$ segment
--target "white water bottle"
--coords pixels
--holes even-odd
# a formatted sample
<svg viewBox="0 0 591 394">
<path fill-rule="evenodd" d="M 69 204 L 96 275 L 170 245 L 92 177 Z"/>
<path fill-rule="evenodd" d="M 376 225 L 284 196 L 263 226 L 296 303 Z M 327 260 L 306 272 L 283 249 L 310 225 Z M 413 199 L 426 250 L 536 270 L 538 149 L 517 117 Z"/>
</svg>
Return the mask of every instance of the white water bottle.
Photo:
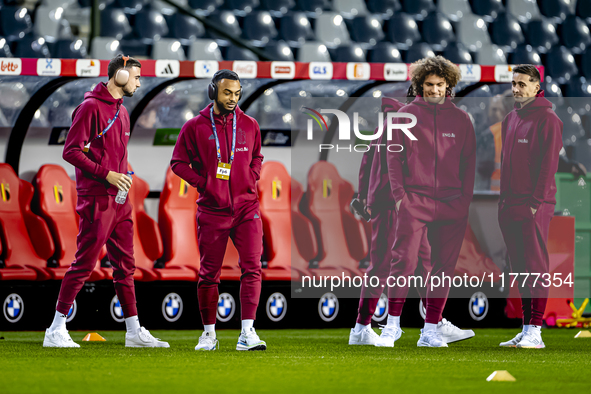
<svg viewBox="0 0 591 394">
<path fill-rule="evenodd" d="M 114 201 L 119 204 L 124 204 L 126 200 L 128 193 L 128 191 L 123 190 L 119 190 Z M 133 177 L 131 176 L 135 173 L 131 171 L 128 171 L 127 174 L 131 179 Z"/>
</svg>

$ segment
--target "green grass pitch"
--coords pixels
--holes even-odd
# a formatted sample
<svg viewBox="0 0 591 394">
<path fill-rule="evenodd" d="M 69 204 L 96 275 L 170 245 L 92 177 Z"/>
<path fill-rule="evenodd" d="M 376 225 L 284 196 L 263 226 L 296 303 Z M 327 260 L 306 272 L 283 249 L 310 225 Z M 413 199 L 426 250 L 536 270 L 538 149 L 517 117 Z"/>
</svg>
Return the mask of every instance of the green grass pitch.
<svg viewBox="0 0 591 394">
<path fill-rule="evenodd" d="M 398 392 L 425 393 L 429 392 L 496 393 L 589 392 L 591 373 L 591 339 L 573 339 L 578 330 L 543 330 L 543 338 L 547 347 L 541 350 L 499 348 L 498 343 L 514 336 L 520 330 L 496 329 L 478 329 L 475 338 L 453 344 L 448 348 L 416 348 L 419 329 L 407 329 L 394 348 L 378 348 L 366 346 L 347 346 L 349 329 L 325 329 L 321 330 L 260 330 L 259 334 L 268 344 L 267 352 L 239 352 L 235 350 L 238 330 L 217 331 L 221 350 L 213 352 L 194 352 L 200 331 L 152 331 L 154 335 L 170 342 L 171 349 L 124 349 L 124 331 L 99 331 L 108 342 L 80 342 L 86 332 L 72 332 L 72 338 L 81 344 L 81 349 L 46 349 L 42 347 L 43 332 L 2 332 L 0 343 L 0 393 L 75 393 L 80 394 L 103 393 L 261 393 L 337 393 Z M 516 378 L 517 382 L 487 382 L 486 378 L 495 370 L 507 370 Z"/>
</svg>

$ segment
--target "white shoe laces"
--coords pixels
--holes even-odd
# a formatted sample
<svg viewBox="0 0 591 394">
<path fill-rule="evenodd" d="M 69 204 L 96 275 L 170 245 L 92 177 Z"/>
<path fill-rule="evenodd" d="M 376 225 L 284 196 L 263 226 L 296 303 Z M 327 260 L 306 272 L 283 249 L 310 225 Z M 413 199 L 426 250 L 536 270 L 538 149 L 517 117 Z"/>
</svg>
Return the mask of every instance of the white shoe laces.
<svg viewBox="0 0 591 394">
<path fill-rule="evenodd" d="M 442 319 L 441 323 L 442 327 L 446 328 L 450 330 L 457 330 L 461 331 L 461 329 L 460 329 L 456 326 L 446 319 Z"/>
<path fill-rule="evenodd" d="M 425 341 L 431 342 L 431 340 L 436 340 L 442 342 L 444 342 L 443 341 L 439 334 L 436 330 L 432 330 L 426 331 L 424 329 L 421 335 Z"/>
<path fill-rule="evenodd" d="M 541 335 L 537 335 L 537 333 L 529 331 L 527 331 L 523 336 L 521 340 L 521 341 L 525 342 L 529 341 L 528 342 L 532 343 L 537 344 L 541 343 Z"/>
<path fill-rule="evenodd" d="M 397 332 L 400 331 L 400 333 L 404 333 L 404 332 L 401 328 L 394 326 L 383 325 L 379 325 L 379 329 L 382 330 L 381 337 L 389 337 L 396 338 Z"/>
<path fill-rule="evenodd" d="M 65 330 L 61 330 L 55 331 L 55 335 L 61 340 L 69 343 L 73 342 L 67 330 L 63 329 Z"/>
<path fill-rule="evenodd" d="M 203 334 L 203 335 L 199 337 L 199 344 L 206 344 L 211 345 L 215 344 L 216 338 L 215 336 L 210 336 Z"/>
<path fill-rule="evenodd" d="M 155 338 L 148 330 L 143 327 L 141 327 L 138 333 L 139 338 L 143 341 L 146 342 L 160 341 L 160 339 L 159 338 Z"/>
<path fill-rule="evenodd" d="M 255 328 L 253 328 L 243 331 L 243 334 L 246 339 L 250 341 L 260 341 L 260 339 L 255 330 L 253 329 Z"/>
<path fill-rule="evenodd" d="M 365 333 L 371 337 L 372 338 L 378 338 L 379 336 L 373 329 L 369 327 L 366 327 L 362 329 L 359 334 L 361 334 Z"/>
</svg>

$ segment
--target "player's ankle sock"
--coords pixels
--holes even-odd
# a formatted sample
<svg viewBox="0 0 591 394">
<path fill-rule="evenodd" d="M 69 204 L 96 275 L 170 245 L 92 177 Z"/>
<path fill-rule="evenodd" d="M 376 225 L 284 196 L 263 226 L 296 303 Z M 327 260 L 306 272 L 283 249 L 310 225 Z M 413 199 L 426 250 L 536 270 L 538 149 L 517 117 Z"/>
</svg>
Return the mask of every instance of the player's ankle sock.
<svg viewBox="0 0 591 394">
<path fill-rule="evenodd" d="M 125 322 L 127 330 L 127 334 L 132 335 L 133 335 L 140 329 L 140 325 L 138 316 L 136 315 L 126 318 L 125 317 Z"/>
<path fill-rule="evenodd" d="M 244 331 L 249 329 L 253 327 L 254 321 L 254 319 L 246 319 L 242 320 L 242 330 Z"/>
<path fill-rule="evenodd" d="M 49 329 L 50 332 L 58 331 L 59 330 L 63 330 L 66 328 L 66 324 L 67 316 L 60 312 L 56 311 L 54 317 L 54 319 Z"/>
<path fill-rule="evenodd" d="M 370 328 L 371 327 L 371 323 L 367 325 L 363 325 L 357 322 L 354 328 L 354 333 L 358 333 L 362 331 L 362 330 L 366 328 Z"/>
<path fill-rule="evenodd" d="M 530 325 L 528 329 L 528 331 L 533 332 L 539 334 L 541 334 L 541 326 L 534 325 Z"/>
<path fill-rule="evenodd" d="M 424 330 L 425 332 L 430 331 L 436 331 L 437 327 L 437 324 L 427 323 L 425 323 L 424 328 Z"/>
<path fill-rule="evenodd" d="M 388 315 L 387 322 L 387 326 L 391 326 L 400 327 L 400 316 L 396 316 Z"/>
<path fill-rule="evenodd" d="M 525 333 L 530 329 L 531 325 L 523 325 L 523 329 L 522 332 Z"/>
<path fill-rule="evenodd" d="M 212 324 L 208 325 L 204 325 L 204 331 L 208 332 L 213 333 L 214 337 L 215 335 L 215 324 Z"/>
</svg>

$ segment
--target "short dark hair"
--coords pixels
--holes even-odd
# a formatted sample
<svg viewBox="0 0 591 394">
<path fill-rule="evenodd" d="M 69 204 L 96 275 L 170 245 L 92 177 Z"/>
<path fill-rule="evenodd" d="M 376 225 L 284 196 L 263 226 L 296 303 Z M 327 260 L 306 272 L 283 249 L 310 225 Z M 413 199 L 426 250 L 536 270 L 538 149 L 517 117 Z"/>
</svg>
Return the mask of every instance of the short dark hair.
<svg viewBox="0 0 591 394">
<path fill-rule="evenodd" d="M 231 70 L 225 69 L 220 69 L 222 70 L 217 71 L 212 78 L 212 83 L 216 86 L 218 82 L 223 79 L 236 80 L 240 81 L 240 79 L 237 73 Z"/>
<path fill-rule="evenodd" d="M 530 76 L 529 82 L 540 82 L 541 80 L 541 76 L 538 70 L 534 65 L 528 64 L 522 64 L 513 68 L 512 71 L 514 73 L 524 74 Z"/>
<path fill-rule="evenodd" d="M 141 68 L 141 63 L 136 59 L 131 57 L 130 56 L 126 63 L 123 58 L 124 54 L 119 54 L 109 62 L 108 69 L 108 78 L 111 79 L 113 78 L 118 70 L 125 67 L 126 68 L 136 67 Z"/>
</svg>

